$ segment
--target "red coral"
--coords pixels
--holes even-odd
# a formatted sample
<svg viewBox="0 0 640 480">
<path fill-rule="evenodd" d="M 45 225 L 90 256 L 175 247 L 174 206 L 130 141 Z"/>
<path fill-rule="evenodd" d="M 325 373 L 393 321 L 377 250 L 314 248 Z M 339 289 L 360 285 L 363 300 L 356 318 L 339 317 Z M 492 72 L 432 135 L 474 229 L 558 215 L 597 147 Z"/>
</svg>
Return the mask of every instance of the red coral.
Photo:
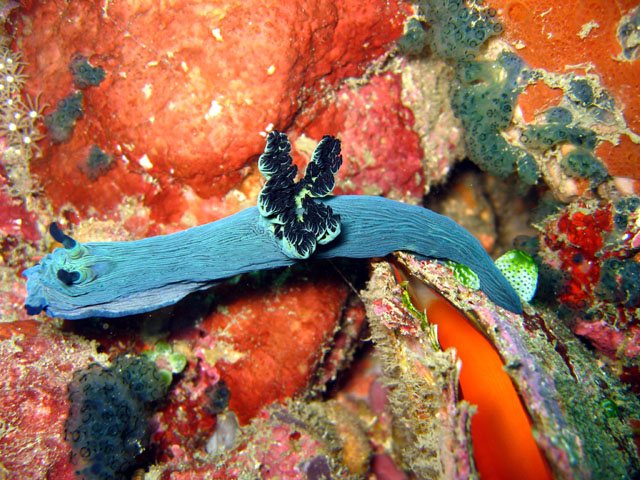
<svg viewBox="0 0 640 480">
<path fill-rule="evenodd" d="M 572 321 L 571 326 L 575 333 L 588 338 L 598 350 L 614 358 L 618 356 L 633 357 L 640 354 L 637 348 L 633 348 L 637 334 L 636 320 L 637 309 L 605 301 L 598 292 L 603 262 L 613 257 L 628 261 L 633 255 L 634 249 L 633 242 L 638 234 L 637 213 L 630 214 L 626 226 L 614 226 L 613 218 L 616 207 L 610 203 L 591 201 L 580 201 L 570 205 L 557 215 L 546 221 L 544 233 L 541 244 L 541 256 L 553 267 L 565 273 L 566 282 L 559 296 L 560 303 L 576 311 L 588 312 L 588 315 L 579 315 Z"/>
<path fill-rule="evenodd" d="M 96 360 L 94 347 L 71 336 L 62 335 L 54 330 L 35 321 L 21 321 L 0 324 L 0 363 L 4 366 L 0 371 L 0 423 L 3 427 L 0 443 L 3 473 L 9 472 L 9 478 L 53 478 L 64 480 L 74 480 L 74 467 L 69 462 L 70 447 L 64 440 L 64 422 L 69 409 L 67 398 L 67 384 L 71 379 L 73 370 Z"/>
<path fill-rule="evenodd" d="M 395 73 L 387 73 L 380 76 L 373 76 L 366 85 L 355 87 L 346 84 L 336 94 L 333 101 L 323 107 L 308 112 L 297 120 L 297 124 L 304 134 L 319 139 L 326 134 L 338 135 L 342 142 L 343 165 L 337 176 L 338 184 L 335 192 L 339 194 L 364 194 L 381 195 L 414 203 L 421 201 L 424 191 L 424 174 L 422 164 L 423 155 L 418 134 L 412 130 L 414 121 L 413 112 L 402 103 L 402 75 Z"/>
<path fill-rule="evenodd" d="M 611 207 L 608 205 L 597 210 L 586 213 L 580 210 L 573 212 L 568 211 L 561 216 L 557 223 L 557 229 L 559 233 L 565 234 L 569 243 L 576 248 L 583 254 L 593 259 L 603 246 L 603 236 L 604 232 L 611 231 L 612 218 L 611 211 Z M 583 207 L 579 204 L 577 208 Z"/>
<path fill-rule="evenodd" d="M 604 236 L 612 230 L 612 214 L 610 205 L 605 205 L 600 208 L 590 209 L 584 202 L 578 202 L 562 213 L 555 222 L 549 222 L 546 226 L 545 244 L 556 252 L 558 265 L 562 271 L 569 274 L 568 283 L 560 295 L 560 300 L 574 308 L 584 308 L 590 303 L 594 288 L 600 277 L 600 262 L 607 254 L 603 252 Z"/>
</svg>

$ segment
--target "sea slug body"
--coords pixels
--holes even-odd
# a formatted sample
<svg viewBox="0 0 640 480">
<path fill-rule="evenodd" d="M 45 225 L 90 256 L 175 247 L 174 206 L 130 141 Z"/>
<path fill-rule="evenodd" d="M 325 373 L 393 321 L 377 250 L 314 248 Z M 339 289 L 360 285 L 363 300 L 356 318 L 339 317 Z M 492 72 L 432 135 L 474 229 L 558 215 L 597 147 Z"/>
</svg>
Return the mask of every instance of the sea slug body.
<svg viewBox="0 0 640 480">
<path fill-rule="evenodd" d="M 50 233 L 64 245 L 26 271 L 28 295 L 26 301 L 27 313 L 34 314 L 44 310 L 49 316 L 78 319 L 94 316 L 115 317 L 146 312 L 175 303 L 191 292 L 208 288 L 225 279 L 243 273 L 292 265 L 302 258 L 325 259 L 338 257 L 359 258 L 381 257 L 395 251 L 408 251 L 419 257 L 450 260 L 467 266 L 478 276 L 480 287 L 494 303 L 515 313 L 522 313 L 522 307 L 517 294 L 476 239 L 451 219 L 421 207 L 374 196 L 327 196 L 334 187 L 326 172 L 335 172 L 339 166 L 339 141 L 326 136 L 318 147 L 319 153 L 311 164 L 314 172 L 322 171 L 323 180 L 319 183 L 312 174 L 302 188 L 295 189 L 288 180 L 283 182 L 287 195 L 275 192 L 272 197 L 277 202 L 295 202 L 294 215 L 284 214 L 274 224 L 273 217 L 263 216 L 258 207 L 251 207 L 224 219 L 176 233 L 129 242 L 100 242 L 78 243 L 53 226 Z M 267 141 L 266 155 L 275 142 L 289 142 L 283 134 L 272 132 Z M 290 162 L 289 151 L 284 144 L 277 162 Z M 276 204 L 267 213 L 287 211 Z M 309 230 L 318 236 L 317 241 L 308 241 Z M 311 203 L 314 214 L 308 215 L 306 209 Z M 318 219 L 317 212 L 331 216 Z"/>
</svg>

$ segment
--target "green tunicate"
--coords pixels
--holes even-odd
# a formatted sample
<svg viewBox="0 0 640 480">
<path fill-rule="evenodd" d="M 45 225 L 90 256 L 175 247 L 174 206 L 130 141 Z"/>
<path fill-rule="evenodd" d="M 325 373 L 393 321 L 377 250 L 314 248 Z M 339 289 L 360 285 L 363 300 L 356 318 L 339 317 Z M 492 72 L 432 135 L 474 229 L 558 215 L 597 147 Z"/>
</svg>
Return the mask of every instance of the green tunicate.
<svg viewBox="0 0 640 480">
<path fill-rule="evenodd" d="M 162 359 L 169 364 L 171 371 L 167 370 L 162 370 L 163 372 L 167 372 L 172 378 L 172 374 L 177 374 L 182 372 L 187 365 L 187 358 L 183 353 L 174 352 L 172 346 L 167 342 L 162 340 L 157 342 L 152 350 L 146 350 L 142 352 L 144 356 L 152 362 L 156 362 L 158 359 Z M 169 380 L 169 385 L 171 382 L 171 377 Z"/>
<path fill-rule="evenodd" d="M 181 373 L 185 368 L 187 364 L 187 359 L 185 355 L 181 353 L 172 353 L 169 357 L 169 363 L 171 366 L 173 374 Z"/>
<path fill-rule="evenodd" d="M 79 91 L 69 95 L 58 102 L 56 110 L 48 114 L 44 118 L 44 126 L 48 129 L 51 140 L 56 143 L 63 143 L 70 139 L 77 120 L 84 115 L 83 102 L 83 93 Z"/>
<path fill-rule="evenodd" d="M 580 127 L 569 127 L 565 125 L 555 124 L 546 124 L 542 125 L 532 125 L 524 129 L 520 136 L 520 140 L 526 147 L 543 152 L 560 143 L 568 143 L 591 150 L 595 148 L 597 138 L 595 133 L 591 130 Z"/>
<path fill-rule="evenodd" d="M 164 341 L 158 341 L 154 346 L 154 351 L 159 355 L 164 356 L 170 354 L 172 351 L 172 349 L 168 342 Z"/>
<path fill-rule="evenodd" d="M 465 138 L 470 159 L 482 169 L 496 176 L 503 178 L 517 171 L 524 182 L 531 185 L 535 184 L 539 177 L 539 170 L 535 159 L 523 149 L 511 144 L 500 133 L 510 125 L 518 95 L 522 87 L 518 84 L 518 79 L 524 67 L 522 60 L 517 55 L 504 51 L 495 62 L 485 61 L 459 62 L 456 75 L 457 83 L 452 95 L 452 107 L 456 116 L 460 118 L 465 131 Z"/>
<path fill-rule="evenodd" d="M 565 125 L 567 125 L 571 123 L 573 119 L 573 116 L 571 112 L 565 108 L 561 107 L 553 107 L 546 110 L 545 115 L 546 121 L 549 123 L 555 123 Z"/>
<path fill-rule="evenodd" d="M 458 60 L 471 60 L 477 56 L 482 45 L 489 37 L 499 35 L 503 29 L 502 25 L 496 17 L 496 11 L 483 5 L 479 2 L 465 2 L 465 0 L 426 0 L 419 2 L 419 14 L 426 20 L 430 27 L 427 32 L 427 40 L 432 51 L 437 55 L 443 58 Z"/>
<path fill-rule="evenodd" d="M 96 67 L 90 64 L 87 58 L 78 54 L 73 56 L 69 65 L 69 68 L 72 74 L 74 84 L 77 88 L 84 89 L 93 86 L 98 86 L 104 80 L 106 73 L 104 69 L 100 66 Z"/>
<path fill-rule="evenodd" d="M 163 397 L 166 393 L 168 385 L 156 365 L 146 357 L 126 356 L 118 357 L 115 368 L 118 370 L 123 379 L 129 386 L 132 392 L 143 402 L 154 402 Z"/>
<path fill-rule="evenodd" d="M 427 42 L 427 34 L 421 22 L 416 17 L 410 17 L 405 25 L 405 30 L 403 35 L 398 40 L 397 45 L 401 54 L 408 55 L 419 55 L 423 50 Z"/>
<path fill-rule="evenodd" d="M 585 149 L 577 148 L 562 158 L 561 165 L 566 174 L 572 177 L 590 178 L 591 187 L 595 187 L 602 183 L 607 178 L 607 171 L 603 164 L 589 151 Z"/>
<path fill-rule="evenodd" d="M 517 165 L 518 173 L 523 182 L 529 185 L 533 185 L 537 183 L 538 179 L 540 176 L 540 171 L 536 162 L 533 156 L 526 152 L 525 153 L 517 157 Z"/>
<path fill-rule="evenodd" d="M 587 107 L 593 104 L 594 100 L 594 95 L 593 90 L 587 79 L 583 78 L 576 78 L 571 80 L 569 85 L 570 87 L 569 93 L 572 98 L 574 98 L 577 103 L 584 107 Z"/>
<path fill-rule="evenodd" d="M 615 206 L 614 217 L 613 217 L 616 228 L 623 230 L 627 228 L 628 225 L 629 215 L 633 213 L 640 205 L 640 197 L 633 195 L 631 196 L 624 197 L 615 202 Z"/>
<path fill-rule="evenodd" d="M 607 302 L 621 304 L 630 308 L 637 308 L 640 304 L 640 264 L 634 260 L 628 259 L 624 260 L 616 258 L 609 258 L 601 265 L 600 279 L 596 289 L 596 295 L 601 299 Z"/>
<path fill-rule="evenodd" d="M 165 369 L 158 369 L 158 374 L 162 381 L 165 386 L 165 387 L 169 387 L 173 381 L 173 377 L 172 372 L 169 371 Z"/>
<path fill-rule="evenodd" d="M 538 265 L 530 255 L 520 250 L 511 250 L 497 259 L 495 263 L 498 268 L 509 282 L 522 300 L 528 302 L 534 297 L 537 286 L 538 278 Z"/>
<path fill-rule="evenodd" d="M 640 5 L 626 15 L 624 16 L 622 20 L 618 25 L 617 34 L 618 41 L 623 48 L 622 53 L 626 59 L 634 61 L 640 59 Z"/>
<path fill-rule="evenodd" d="M 113 156 L 101 150 L 97 145 L 93 145 L 90 150 L 86 161 L 81 168 L 90 180 L 94 181 L 99 177 L 107 173 L 114 165 L 114 160 Z"/>
<path fill-rule="evenodd" d="M 94 363 L 85 368 L 74 371 L 72 380 L 68 385 L 69 413 L 64 425 L 64 438 L 70 445 L 72 451 L 71 458 L 76 470 L 76 478 L 95 480 L 130 478 L 133 468 L 145 468 L 145 456 L 139 455 L 148 450 L 152 429 L 150 419 L 159 401 L 166 397 L 168 384 L 165 376 L 148 358 L 131 356 L 119 356 L 110 368 Z"/>
</svg>

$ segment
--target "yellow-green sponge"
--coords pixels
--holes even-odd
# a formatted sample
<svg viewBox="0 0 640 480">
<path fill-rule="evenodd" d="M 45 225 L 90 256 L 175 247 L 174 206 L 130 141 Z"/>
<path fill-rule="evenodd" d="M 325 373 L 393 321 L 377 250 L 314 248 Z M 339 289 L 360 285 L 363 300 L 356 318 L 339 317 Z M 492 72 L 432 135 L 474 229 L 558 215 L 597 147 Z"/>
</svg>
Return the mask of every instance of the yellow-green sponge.
<svg viewBox="0 0 640 480">
<path fill-rule="evenodd" d="M 495 262 L 496 265 L 511 285 L 522 300 L 529 302 L 533 297 L 537 288 L 538 276 L 538 266 L 531 256 L 520 250 L 512 250 L 499 257 Z"/>
</svg>

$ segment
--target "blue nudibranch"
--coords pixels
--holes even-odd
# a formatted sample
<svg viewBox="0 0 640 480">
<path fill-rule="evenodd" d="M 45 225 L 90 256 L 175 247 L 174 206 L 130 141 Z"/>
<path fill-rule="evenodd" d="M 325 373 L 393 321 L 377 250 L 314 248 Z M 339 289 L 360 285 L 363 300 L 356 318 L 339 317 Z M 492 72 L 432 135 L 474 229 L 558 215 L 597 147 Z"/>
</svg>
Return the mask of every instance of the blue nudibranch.
<svg viewBox="0 0 640 480">
<path fill-rule="evenodd" d="M 177 233 L 128 242 L 99 242 L 79 243 L 52 224 L 50 232 L 62 245 L 26 271 L 28 293 L 26 307 L 28 313 L 35 314 L 43 310 L 50 316 L 72 319 L 91 317 L 116 317 L 146 312 L 175 303 L 191 292 L 211 287 L 222 280 L 242 273 L 291 265 L 306 258 L 323 259 L 339 257 L 360 258 L 381 257 L 395 251 L 408 251 L 420 258 L 444 259 L 465 265 L 477 275 L 481 288 L 494 303 L 515 313 L 522 313 L 522 307 L 517 294 L 476 239 L 451 219 L 421 207 L 373 196 L 329 196 L 334 186 L 334 176 L 341 163 L 340 142 L 326 135 L 318 145 L 301 181 L 295 182 L 297 171 L 289 155 L 291 146 L 285 134 L 273 131 L 269 134 L 264 154 L 259 158 L 259 169 L 268 178 L 255 207 L 251 207 L 229 217 Z"/>
</svg>

